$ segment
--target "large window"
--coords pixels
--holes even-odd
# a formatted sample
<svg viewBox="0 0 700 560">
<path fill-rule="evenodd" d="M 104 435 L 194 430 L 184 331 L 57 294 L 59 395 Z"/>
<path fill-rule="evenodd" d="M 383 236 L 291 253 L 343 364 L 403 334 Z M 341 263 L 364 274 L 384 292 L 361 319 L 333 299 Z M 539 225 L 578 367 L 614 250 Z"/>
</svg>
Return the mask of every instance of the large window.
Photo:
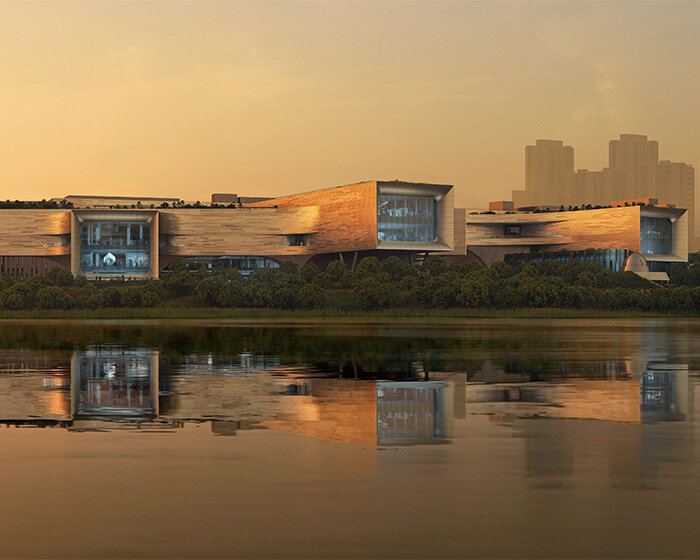
<svg viewBox="0 0 700 560">
<path fill-rule="evenodd" d="M 598 263 L 604 268 L 617 272 L 624 270 L 625 263 L 630 254 L 630 250 L 616 249 L 589 249 L 576 251 L 566 250 L 551 252 L 522 253 L 512 254 L 505 254 L 504 261 L 508 264 L 515 266 L 530 262 L 551 262 L 566 263 L 573 260 L 590 263 Z"/>
<path fill-rule="evenodd" d="M 147 223 L 139 222 L 88 222 L 81 225 L 80 238 L 81 271 L 85 273 L 98 274 L 147 274 L 150 269 L 150 227 Z"/>
<path fill-rule="evenodd" d="M 672 253 L 672 224 L 670 220 L 666 218 L 641 217 L 640 228 L 640 253 L 645 254 L 653 254 L 668 255 Z"/>
<path fill-rule="evenodd" d="M 242 275 L 247 276 L 254 270 L 261 268 L 279 268 L 279 264 L 269 258 L 256 256 L 203 256 L 201 257 L 185 257 L 180 260 L 190 271 L 197 271 L 202 270 L 211 271 L 231 269 L 237 269 Z M 166 271 L 170 269 L 166 267 Z"/>
<path fill-rule="evenodd" d="M 436 202 L 432 197 L 424 196 L 384 195 L 380 194 L 377 201 L 377 235 L 379 241 L 426 242 L 431 242 L 435 241 L 437 228 L 436 219 Z"/>
</svg>

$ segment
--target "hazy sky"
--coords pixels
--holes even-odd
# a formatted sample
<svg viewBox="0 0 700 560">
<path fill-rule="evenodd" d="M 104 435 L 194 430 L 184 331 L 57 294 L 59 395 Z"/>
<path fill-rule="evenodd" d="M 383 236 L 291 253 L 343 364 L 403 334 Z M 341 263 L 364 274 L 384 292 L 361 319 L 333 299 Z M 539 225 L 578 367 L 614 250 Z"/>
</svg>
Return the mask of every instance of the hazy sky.
<svg viewBox="0 0 700 560">
<path fill-rule="evenodd" d="M 167 195 L 207 201 L 211 192 L 235 192 L 242 195 L 276 195 L 372 179 L 402 179 L 456 184 L 457 204 L 472 206 L 509 197 L 511 189 L 523 187 L 525 146 L 538 138 L 561 139 L 575 147 L 576 168 L 600 169 L 607 163 L 607 142 L 621 133 L 646 134 L 660 142 L 660 158 L 700 164 L 700 2 L 329 2 L 169 2 L 165 1 L 13 2 L 0 0 L 0 199 L 30 199 L 75 194 Z"/>
</svg>

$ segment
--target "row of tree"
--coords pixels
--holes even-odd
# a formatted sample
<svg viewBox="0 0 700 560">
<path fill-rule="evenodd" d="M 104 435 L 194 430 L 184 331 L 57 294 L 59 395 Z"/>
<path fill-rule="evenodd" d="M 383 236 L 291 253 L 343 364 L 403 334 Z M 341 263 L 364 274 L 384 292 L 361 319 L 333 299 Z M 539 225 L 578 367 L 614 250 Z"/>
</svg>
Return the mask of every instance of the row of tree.
<svg viewBox="0 0 700 560">
<path fill-rule="evenodd" d="M 700 287 L 697 282 L 668 287 L 657 286 L 630 272 L 614 273 L 595 264 L 572 261 L 564 264 L 553 262 L 531 262 L 514 268 L 500 261 L 487 268 L 476 264 L 449 264 L 437 257 L 429 257 L 419 266 L 414 266 L 392 255 L 383 262 L 374 257 L 363 258 L 353 272 L 340 261 L 332 262 L 323 270 L 311 262 L 299 268 L 291 263 L 284 263 L 278 268 L 257 269 L 247 278 L 233 269 L 193 273 L 177 263 L 158 280 L 139 282 L 88 282 L 84 276 L 73 277 L 68 271 L 56 268 L 47 275 L 16 282 L 8 277 L 0 278 L 0 309 L 88 309 L 130 307 L 182 306 L 251 307 L 255 308 L 363 310 L 395 308 L 494 308 L 503 309 L 551 307 L 650 311 L 700 315 Z M 685 275 L 695 267 L 679 272 Z"/>
</svg>

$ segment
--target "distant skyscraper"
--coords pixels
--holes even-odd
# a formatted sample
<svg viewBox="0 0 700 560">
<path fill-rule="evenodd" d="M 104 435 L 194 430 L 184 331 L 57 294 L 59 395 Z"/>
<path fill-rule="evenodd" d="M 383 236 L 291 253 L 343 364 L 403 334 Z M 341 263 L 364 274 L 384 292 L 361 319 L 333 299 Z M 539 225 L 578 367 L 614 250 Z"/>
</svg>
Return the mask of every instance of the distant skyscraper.
<svg viewBox="0 0 700 560">
<path fill-rule="evenodd" d="M 527 146 L 525 150 L 526 192 L 538 192 L 545 196 L 557 197 L 558 193 L 570 193 L 574 169 L 574 151 L 572 146 L 564 146 L 562 141 L 544 140 L 537 140 L 536 146 Z"/>
<path fill-rule="evenodd" d="M 611 140 L 609 144 L 609 166 L 600 171 L 578 170 L 574 172 L 573 148 L 560 141 L 538 140 L 535 146 L 527 146 L 525 150 L 526 158 L 525 190 L 512 191 L 515 208 L 536 205 L 607 205 L 614 201 L 654 198 L 661 204 L 670 204 L 687 209 L 689 218 L 689 247 L 691 251 L 700 250 L 700 240 L 695 237 L 695 182 L 694 169 L 691 165 L 659 160 L 658 141 L 649 141 L 645 135 L 622 134 L 618 140 Z"/>
</svg>

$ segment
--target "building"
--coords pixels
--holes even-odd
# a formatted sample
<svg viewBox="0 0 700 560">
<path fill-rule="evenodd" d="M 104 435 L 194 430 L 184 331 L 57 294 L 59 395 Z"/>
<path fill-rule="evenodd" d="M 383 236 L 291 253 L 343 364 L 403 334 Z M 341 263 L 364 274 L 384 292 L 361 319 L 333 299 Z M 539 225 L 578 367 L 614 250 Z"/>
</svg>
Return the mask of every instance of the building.
<svg viewBox="0 0 700 560">
<path fill-rule="evenodd" d="M 525 189 L 513 191 L 513 200 L 516 208 L 544 205 L 567 206 L 604 205 L 613 200 L 628 200 L 648 198 L 657 198 L 659 203 L 688 209 L 689 245 L 691 251 L 700 250 L 700 240 L 695 229 L 695 180 L 694 169 L 690 164 L 659 160 L 659 147 L 657 141 L 649 140 L 644 135 L 622 134 L 619 139 L 609 141 L 609 166 L 597 172 L 584 169 L 574 171 L 573 148 L 558 141 L 538 140 L 535 146 L 526 146 L 526 157 Z"/>
<path fill-rule="evenodd" d="M 615 271 L 630 270 L 650 280 L 667 282 L 669 268 L 672 263 L 688 261 L 687 210 L 663 206 L 622 204 L 616 207 L 571 211 L 503 212 L 472 212 L 466 216 L 466 240 L 468 252 L 487 266 L 497 261 L 503 261 L 515 265 L 532 260 L 553 260 L 563 262 L 574 260 L 599 263 L 605 268 Z"/>
<path fill-rule="evenodd" d="M 525 150 L 525 192 L 527 198 L 519 197 L 513 199 L 516 206 L 530 206 L 534 204 L 555 203 L 562 193 L 569 195 L 572 187 L 574 167 L 574 147 L 564 145 L 562 141 L 546 140 L 537 140 L 536 146 L 527 146 Z"/>
<path fill-rule="evenodd" d="M 429 253 L 460 255 L 465 253 L 463 219 L 455 220 L 453 186 L 421 183 L 371 181 L 272 199 L 240 199 L 226 207 L 184 203 L 180 199 L 68 196 L 72 208 L 28 208 L 0 209 L 0 272 L 22 280 L 57 266 L 92 279 L 137 279 L 158 278 L 162 270 L 175 261 L 183 261 L 191 268 L 236 267 L 246 274 L 252 269 L 290 261 L 302 264 L 312 259 L 320 264 L 338 258 L 351 265 L 364 256 L 397 254 L 411 258 Z"/>
<path fill-rule="evenodd" d="M 20 280 L 45 273 L 57 266 L 92 279 L 155 279 L 174 262 L 183 262 L 190 270 L 235 268 L 245 275 L 258 268 L 275 267 L 286 260 L 301 265 L 310 261 L 322 267 L 336 259 L 353 268 L 362 257 L 396 255 L 416 263 L 429 254 L 443 255 L 453 262 L 478 262 L 488 265 L 500 260 L 516 265 L 533 259 L 547 258 L 592 260 L 613 271 L 628 269 L 653 280 L 666 281 L 670 263 L 688 261 L 687 216 L 686 210 L 658 204 L 658 199 L 621 200 L 606 208 L 561 212 L 558 207 L 539 205 L 515 212 L 511 201 L 492 203 L 488 212 L 470 212 L 454 207 L 453 186 L 421 183 L 371 181 L 275 198 L 248 198 L 217 194 L 211 206 L 174 199 L 70 196 L 49 208 L 31 207 L 0 209 L 0 273 Z"/>
</svg>

